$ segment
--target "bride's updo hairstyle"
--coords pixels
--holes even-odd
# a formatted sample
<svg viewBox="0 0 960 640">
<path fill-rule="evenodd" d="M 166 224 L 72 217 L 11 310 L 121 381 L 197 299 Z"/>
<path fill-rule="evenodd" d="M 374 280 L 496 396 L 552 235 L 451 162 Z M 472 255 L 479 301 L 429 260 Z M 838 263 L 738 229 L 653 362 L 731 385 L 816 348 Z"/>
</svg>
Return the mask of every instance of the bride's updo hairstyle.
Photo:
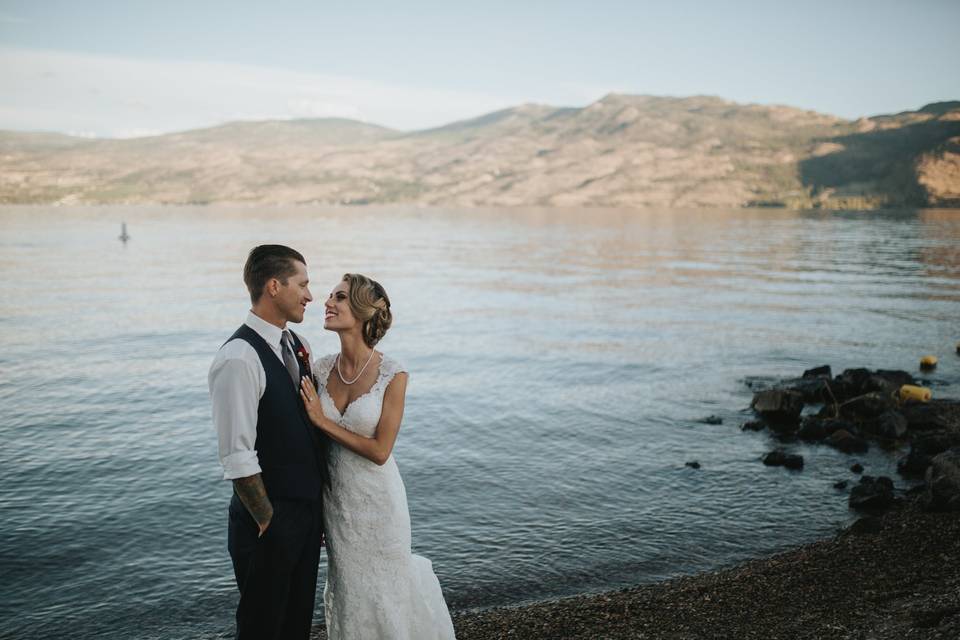
<svg viewBox="0 0 960 640">
<path fill-rule="evenodd" d="M 377 282 L 363 275 L 346 273 L 342 280 L 349 283 L 349 303 L 352 313 L 362 324 L 362 335 L 365 343 L 372 348 L 377 344 L 391 326 L 392 316 L 390 309 L 390 301 L 383 287 Z"/>
</svg>

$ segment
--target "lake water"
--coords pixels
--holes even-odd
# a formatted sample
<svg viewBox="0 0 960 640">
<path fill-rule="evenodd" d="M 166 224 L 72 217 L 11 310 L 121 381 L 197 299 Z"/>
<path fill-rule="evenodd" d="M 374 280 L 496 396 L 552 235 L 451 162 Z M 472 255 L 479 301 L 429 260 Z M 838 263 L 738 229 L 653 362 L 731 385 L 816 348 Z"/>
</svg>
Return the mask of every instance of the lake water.
<svg viewBox="0 0 960 640">
<path fill-rule="evenodd" d="M 407 485 L 416 551 L 431 558 L 452 609 L 492 606 L 614 588 L 715 568 L 825 536 L 854 518 L 833 481 L 850 477 L 850 457 L 821 446 L 788 445 L 807 459 L 802 473 L 763 466 L 758 459 L 776 444 L 766 433 L 741 433 L 751 396 L 746 378 L 795 376 L 813 365 L 915 369 L 920 355 L 938 353 L 942 364 L 926 378 L 938 397 L 960 397 L 960 223 L 960 211 L 802 212 L 775 210 L 659 211 L 589 210 L 455 210 L 408 208 L 99 207 L 0 207 L 0 390 L 1 636 L 23 638 L 229 638 L 237 596 L 225 541 L 229 483 L 221 480 L 205 380 L 215 350 L 243 321 L 249 305 L 240 275 L 246 253 L 253 244 L 283 242 L 305 253 L 316 299 L 323 299 L 345 271 L 365 272 L 382 282 L 392 298 L 396 322 L 380 346 L 411 369 L 406 414 L 394 454 Z M 300 328 L 319 353 L 336 351 L 336 335 L 322 331 L 322 306 L 315 301 Z M 896 454 L 874 450 L 858 458 L 871 474 L 895 475 Z M 117 241 L 121 220 L 129 223 L 130 243 Z M 699 422 L 711 413 L 725 419 L 719 426 Z"/>
</svg>

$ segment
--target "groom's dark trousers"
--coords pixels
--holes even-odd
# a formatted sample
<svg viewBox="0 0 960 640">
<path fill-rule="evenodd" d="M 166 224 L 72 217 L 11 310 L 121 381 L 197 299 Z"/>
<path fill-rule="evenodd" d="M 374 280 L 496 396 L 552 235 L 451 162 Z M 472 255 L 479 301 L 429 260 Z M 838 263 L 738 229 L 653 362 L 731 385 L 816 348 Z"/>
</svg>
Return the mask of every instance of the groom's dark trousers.
<svg viewBox="0 0 960 640">
<path fill-rule="evenodd" d="M 270 640 L 305 639 L 309 637 L 314 609 L 322 534 L 322 507 L 320 501 L 273 500 L 274 515 L 266 532 L 258 538 L 258 525 L 235 494 L 229 508 L 228 545 L 241 597 L 236 616 L 237 640 Z"/>
<path fill-rule="evenodd" d="M 256 449 L 266 492 L 273 507 L 273 516 L 265 533 L 258 538 L 259 527 L 235 492 L 229 507 L 228 545 L 240 594 L 237 612 L 237 640 L 308 640 L 316 596 L 318 567 L 322 536 L 322 489 L 326 480 L 325 444 L 304 413 L 298 389 L 286 367 L 262 338 L 245 324 L 230 339 L 245 339 L 257 352 L 266 375 L 266 386 L 258 405 Z M 293 334 L 295 350 L 303 349 L 299 338 Z M 301 361 L 300 376 L 310 374 Z"/>
</svg>

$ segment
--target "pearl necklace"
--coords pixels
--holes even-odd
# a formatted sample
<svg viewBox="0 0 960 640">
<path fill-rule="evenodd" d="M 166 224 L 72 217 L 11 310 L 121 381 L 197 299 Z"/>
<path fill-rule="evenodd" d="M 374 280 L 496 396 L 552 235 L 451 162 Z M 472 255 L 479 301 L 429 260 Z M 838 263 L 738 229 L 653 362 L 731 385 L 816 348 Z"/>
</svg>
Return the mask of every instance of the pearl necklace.
<svg viewBox="0 0 960 640">
<path fill-rule="evenodd" d="M 344 377 L 340 368 L 340 359 L 341 354 L 338 354 L 336 362 L 336 367 L 338 375 L 342 382 L 346 385 L 352 385 L 361 377 L 371 360 L 376 350 L 371 349 L 371 353 L 366 362 L 353 380 L 347 381 Z"/>
</svg>

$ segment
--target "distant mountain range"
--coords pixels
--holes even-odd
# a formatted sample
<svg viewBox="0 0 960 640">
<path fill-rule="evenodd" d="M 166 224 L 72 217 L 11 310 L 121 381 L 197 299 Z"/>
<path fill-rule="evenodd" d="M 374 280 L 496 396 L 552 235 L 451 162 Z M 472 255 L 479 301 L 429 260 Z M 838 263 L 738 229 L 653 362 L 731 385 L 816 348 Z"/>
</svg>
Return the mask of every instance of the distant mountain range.
<svg viewBox="0 0 960 640">
<path fill-rule="evenodd" d="M 853 121 L 783 106 L 741 105 L 713 97 L 675 98 L 611 94 L 581 109 L 528 104 L 429 130 L 402 132 L 350 120 L 332 119 L 238 122 L 210 128 L 137 139 L 89 139 L 49 133 L 0 132 L 0 203 L 323 203 L 336 204 L 407 203 L 472 206 L 635 206 L 710 207 L 769 206 L 855 208 L 902 206 L 960 207 L 960 101 L 935 103 L 914 111 Z"/>
</svg>

